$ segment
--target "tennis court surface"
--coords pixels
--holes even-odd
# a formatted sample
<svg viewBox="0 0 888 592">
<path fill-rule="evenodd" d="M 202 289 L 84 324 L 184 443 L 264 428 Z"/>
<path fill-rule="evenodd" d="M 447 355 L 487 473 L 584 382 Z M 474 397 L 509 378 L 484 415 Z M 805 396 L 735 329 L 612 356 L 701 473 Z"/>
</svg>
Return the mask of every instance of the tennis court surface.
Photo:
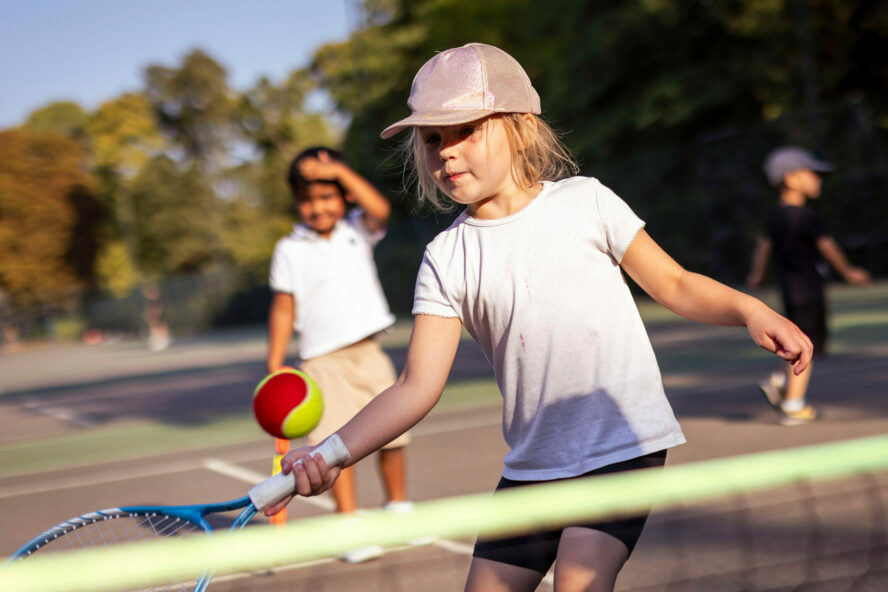
<svg viewBox="0 0 888 592">
<path fill-rule="evenodd" d="M 62 520 L 87 511 L 116 505 L 197 503 L 237 498 L 258 480 L 270 475 L 272 443 L 255 425 L 249 411 L 250 393 L 263 374 L 264 332 L 259 328 L 177 341 L 167 351 L 152 353 L 141 343 L 125 341 L 97 346 L 48 347 L 3 353 L 0 366 L 0 555 L 8 555 L 33 535 Z M 704 590 L 888 590 L 888 474 L 882 472 L 829 482 L 807 482 L 654 512 L 638 546 L 617 583 L 620 591 Z M 742 329 L 709 327 L 682 322 L 654 311 L 646 318 L 671 400 L 689 442 L 670 453 L 669 465 L 888 433 L 888 286 L 881 284 L 867 290 L 833 290 L 833 355 L 818 364 L 809 398 L 824 414 L 820 422 L 792 428 L 781 427 L 754 385 L 774 364 L 748 341 Z M 409 492 L 416 502 L 490 491 L 498 478 L 504 448 L 500 433 L 498 400 L 487 363 L 471 342 L 462 345 L 448 390 L 439 408 L 417 426 L 408 455 Z M 471 536 L 391 549 L 381 559 L 353 566 L 331 559 L 218 578 L 209 589 L 222 590 L 461 590 L 470 559 Z M 371 457 L 358 466 L 360 502 L 366 508 L 378 507 L 383 498 Z M 291 503 L 289 523 L 330 512 L 331 501 L 324 497 Z M 403 359 L 403 331 L 385 343 L 397 362 Z M 550 579 L 539 590 L 551 590 Z"/>
</svg>

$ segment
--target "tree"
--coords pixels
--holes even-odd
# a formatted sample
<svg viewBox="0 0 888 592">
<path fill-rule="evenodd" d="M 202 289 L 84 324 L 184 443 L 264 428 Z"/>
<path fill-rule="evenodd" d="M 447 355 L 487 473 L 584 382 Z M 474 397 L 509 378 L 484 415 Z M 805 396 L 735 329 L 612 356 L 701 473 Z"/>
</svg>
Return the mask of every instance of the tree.
<svg viewBox="0 0 888 592">
<path fill-rule="evenodd" d="M 238 123 L 245 138 L 255 146 L 263 158 L 275 153 L 287 155 L 294 154 L 297 148 L 313 144 L 329 144 L 335 141 L 331 128 L 320 113 L 307 112 L 305 104 L 308 96 L 316 88 L 316 83 L 308 72 L 300 68 L 294 71 L 278 86 L 263 76 L 256 85 L 242 94 L 236 113 Z"/>
<path fill-rule="evenodd" d="M 144 73 L 146 95 L 156 111 L 162 129 L 169 134 L 175 144 L 183 150 L 186 157 L 205 164 L 225 156 L 232 132 L 233 93 L 228 85 L 226 70 L 211 57 L 197 48 L 186 55 L 178 69 L 155 65 L 149 66 Z"/>
<path fill-rule="evenodd" d="M 525 1 L 400 0 L 373 4 L 376 17 L 344 42 L 321 47 L 314 56 L 313 70 L 340 108 L 353 115 L 345 140 L 345 152 L 358 168 L 392 193 L 400 188 L 397 166 L 387 159 L 394 146 L 377 138 L 381 127 L 404 116 L 412 78 L 420 66 L 437 51 L 475 41 L 498 45 L 521 61 L 541 96 L 544 117 L 560 131 L 585 172 L 613 185 L 654 228 L 671 228 L 661 241 L 686 264 L 730 281 L 741 276 L 761 212 L 771 201 L 760 171 L 760 163 L 774 143 L 797 143 L 817 149 L 817 128 L 831 139 L 822 156 L 851 162 L 871 185 L 885 188 L 888 170 L 884 141 L 888 125 L 888 70 L 882 57 L 888 49 L 888 14 L 883 3 L 867 0 L 855 4 L 833 0 L 757 0 L 753 2 L 685 2 L 681 0 L 634 0 L 612 3 L 554 0 L 544 3 Z M 809 12 L 799 34 L 800 20 L 791 8 L 804 3 Z M 413 207 L 410 199 L 395 204 L 398 217 L 404 217 Z M 810 109 L 812 95 L 821 108 Z"/>
<path fill-rule="evenodd" d="M 27 130 L 35 132 L 53 132 L 67 137 L 80 138 L 84 136 L 89 116 L 78 103 L 67 101 L 57 101 L 31 112 L 23 126 Z"/>
<path fill-rule="evenodd" d="M 255 207 L 261 216 L 289 218 L 292 211 L 292 200 L 285 181 L 289 160 L 300 150 L 311 145 L 339 145 L 339 140 L 322 114 L 308 111 L 305 104 L 309 94 L 317 85 L 306 70 L 297 69 L 278 87 L 265 77 L 241 96 L 236 117 L 244 139 L 254 147 L 259 158 L 244 162 L 228 171 L 226 177 L 227 181 L 239 184 L 235 193 L 241 202 L 239 206 L 227 208 L 227 224 L 238 225 L 236 212 L 246 213 L 245 207 Z"/>
<path fill-rule="evenodd" d="M 131 197 L 134 215 L 135 259 L 140 270 L 147 276 L 160 277 L 170 273 L 202 270 L 213 263 L 219 252 L 218 221 L 215 215 L 215 197 L 200 167 L 192 164 L 183 168 L 164 154 L 150 160 L 131 184 Z"/>
<path fill-rule="evenodd" d="M 35 309 L 47 305 L 58 305 L 79 295 L 79 291 L 93 275 L 95 203 L 92 198 L 91 180 L 84 172 L 85 155 L 79 142 L 55 133 L 37 133 L 24 130 L 0 131 L 0 288 L 9 295 L 13 305 L 23 309 Z"/>
<path fill-rule="evenodd" d="M 102 104 L 89 118 L 86 128 L 90 138 L 96 167 L 111 169 L 122 178 L 131 178 L 154 156 L 166 147 L 160 132 L 153 108 L 146 95 L 134 93 L 127 93 Z"/>
</svg>

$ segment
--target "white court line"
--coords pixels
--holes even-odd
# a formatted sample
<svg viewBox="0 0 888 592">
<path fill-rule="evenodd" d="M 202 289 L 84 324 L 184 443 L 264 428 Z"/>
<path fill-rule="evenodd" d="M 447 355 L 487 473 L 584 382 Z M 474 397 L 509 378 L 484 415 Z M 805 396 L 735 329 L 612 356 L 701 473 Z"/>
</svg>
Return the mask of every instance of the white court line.
<svg viewBox="0 0 888 592">
<path fill-rule="evenodd" d="M 253 485 L 265 480 L 266 476 L 255 471 L 250 470 L 217 458 L 206 458 L 202 463 L 204 468 L 233 478 L 240 481 Z M 444 550 L 458 555 L 471 556 L 473 552 L 474 546 L 446 539 L 437 539 L 431 544 Z M 326 496 L 304 497 L 296 496 L 295 500 L 314 505 L 330 511 L 335 511 L 335 503 Z M 326 559 L 287 565 L 269 569 L 266 573 L 277 573 L 281 571 L 306 568 L 319 563 L 326 563 L 335 559 Z M 234 580 L 253 575 L 249 574 L 233 574 L 226 579 Z M 410 549 L 409 545 L 386 549 L 386 553 L 398 550 Z M 550 573 L 546 578 L 552 578 Z"/>
<path fill-rule="evenodd" d="M 31 396 L 24 399 L 21 404 L 22 408 L 56 419 L 63 422 L 69 423 L 81 428 L 89 428 L 94 426 L 94 422 L 87 417 L 80 415 L 76 413 L 68 407 L 54 405 L 46 402 L 41 397 Z"/>
<path fill-rule="evenodd" d="M 127 481 L 141 478 L 206 469 L 228 476 L 249 484 L 254 485 L 266 479 L 266 475 L 240 467 L 219 459 L 208 458 L 201 461 L 194 460 L 171 463 L 167 463 L 152 470 L 143 468 L 122 469 L 107 473 L 58 479 L 46 484 L 29 485 L 0 488 L 0 499 L 51 492 L 95 485 Z M 297 500 L 332 511 L 335 507 L 331 500 L 321 497 L 301 498 Z"/>
<path fill-rule="evenodd" d="M 202 468 L 200 462 L 191 460 L 164 464 L 153 469 L 146 469 L 140 465 L 131 469 L 119 469 L 112 472 L 102 473 L 51 480 L 44 484 L 5 487 L 0 490 L 0 499 L 4 498 L 43 493 L 88 486 L 98 484 L 105 484 L 142 478 L 196 470 Z"/>
<path fill-rule="evenodd" d="M 303 569 L 319 565 L 333 563 L 340 559 L 330 557 L 283 565 L 257 569 L 245 572 L 215 576 L 212 582 L 235 581 L 259 575 L 270 575 Z M 456 554 L 471 555 L 474 547 L 451 541 L 443 540 L 433 544 Z M 416 547 L 407 545 L 385 548 L 385 554 L 396 552 L 407 551 Z M 544 582 L 550 582 L 550 575 Z"/>
<path fill-rule="evenodd" d="M 0 487 L 0 499 L 84 487 L 96 484 L 104 484 L 175 473 L 207 468 L 202 460 L 192 460 L 166 463 L 152 468 L 146 468 L 151 456 L 145 456 L 133 461 L 133 469 L 119 469 L 112 472 L 98 473 L 54 479 L 45 484 L 34 484 L 15 486 Z M 425 427 L 420 425 L 412 432 L 415 437 L 422 437 L 451 432 L 463 429 L 498 425 L 500 421 L 499 415 L 485 417 L 466 418 L 437 421 Z M 267 452 L 245 452 L 231 454 L 228 463 L 237 462 L 246 462 L 263 459 L 269 456 Z M 250 475 L 245 482 L 252 484 L 258 483 L 266 477 L 258 478 L 259 473 L 249 471 Z M 243 482 L 246 473 L 242 473 L 240 478 Z"/>
<path fill-rule="evenodd" d="M 233 478 L 240 481 L 251 485 L 255 485 L 267 479 L 269 476 L 239 466 L 217 458 L 207 458 L 202 462 L 202 466 L 207 469 Z M 318 496 L 306 497 L 296 496 L 295 500 L 322 508 L 329 511 L 335 511 L 335 505 L 333 501 L 326 496 Z"/>
</svg>

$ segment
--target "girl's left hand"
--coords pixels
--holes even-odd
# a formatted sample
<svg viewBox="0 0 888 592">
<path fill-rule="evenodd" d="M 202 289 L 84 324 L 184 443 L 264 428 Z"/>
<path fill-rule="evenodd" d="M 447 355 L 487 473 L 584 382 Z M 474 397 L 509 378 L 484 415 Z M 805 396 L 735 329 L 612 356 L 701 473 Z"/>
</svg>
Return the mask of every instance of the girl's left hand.
<svg viewBox="0 0 888 592">
<path fill-rule="evenodd" d="M 807 369 L 813 354 L 813 345 L 810 339 L 793 323 L 766 306 L 762 306 L 753 313 L 747 320 L 747 329 L 753 341 L 766 350 L 777 355 L 792 365 L 794 374 L 799 375 Z"/>
</svg>

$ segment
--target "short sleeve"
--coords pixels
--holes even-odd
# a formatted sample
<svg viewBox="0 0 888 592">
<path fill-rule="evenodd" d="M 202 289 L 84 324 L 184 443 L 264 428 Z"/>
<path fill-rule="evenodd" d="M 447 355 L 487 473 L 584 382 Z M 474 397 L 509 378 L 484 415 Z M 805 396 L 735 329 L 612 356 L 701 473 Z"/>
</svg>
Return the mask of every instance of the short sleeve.
<svg viewBox="0 0 888 592">
<path fill-rule="evenodd" d="M 645 222 L 638 217 L 626 203 L 610 189 L 599 183 L 596 198 L 601 229 L 609 251 L 618 264 L 621 261 L 627 249 L 638 233 L 645 226 Z"/>
<path fill-rule="evenodd" d="M 297 278 L 290 260 L 290 255 L 284 243 L 280 241 L 276 246 L 272 256 L 269 275 L 269 286 L 272 291 L 286 293 L 295 294 L 297 290 L 296 282 Z"/>
<path fill-rule="evenodd" d="M 362 236 L 371 246 L 375 247 L 386 235 L 386 231 L 384 228 L 375 232 L 370 232 L 367 228 L 364 222 L 364 209 L 356 207 L 348 212 L 346 219 L 347 224 Z"/>
<path fill-rule="evenodd" d="M 412 313 L 416 315 L 421 314 L 452 318 L 459 317 L 447 297 L 443 283 L 430 255 L 427 250 L 425 254 L 418 273 L 415 290 L 414 303 Z"/>
<path fill-rule="evenodd" d="M 806 220 L 806 233 L 810 236 L 812 241 L 815 242 L 826 234 L 825 232 L 820 218 L 814 210 L 807 210 L 810 214 Z"/>
</svg>

